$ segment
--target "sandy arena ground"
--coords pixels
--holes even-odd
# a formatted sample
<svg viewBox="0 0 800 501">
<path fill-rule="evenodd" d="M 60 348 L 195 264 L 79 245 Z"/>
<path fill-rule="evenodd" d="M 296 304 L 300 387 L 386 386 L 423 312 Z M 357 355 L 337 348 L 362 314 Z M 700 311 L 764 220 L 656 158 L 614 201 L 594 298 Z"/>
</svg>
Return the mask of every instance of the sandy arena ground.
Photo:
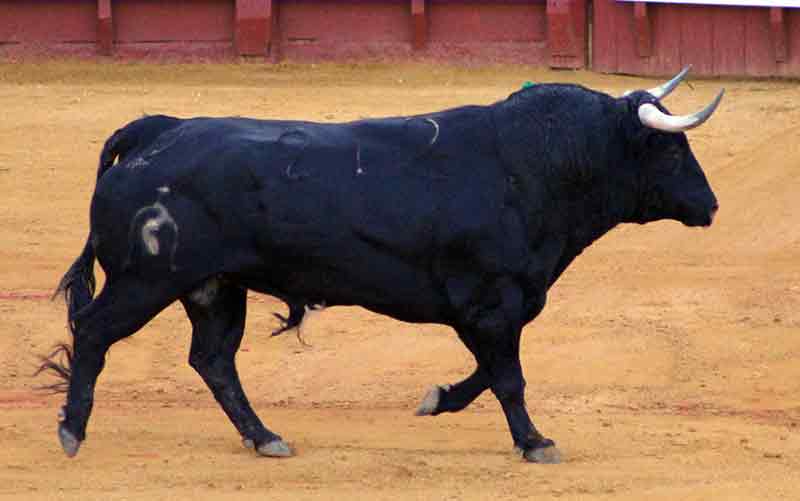
<svg viewBox="0 0 800 501">
<path fill-rule="evenodd" d="M 107 135 L 141 114 L 234 115 L 331 121 L 424 112 L 469 103 L 488 103 L 505 97 L 525 80 L 577 82 L 612 93 L 654 85 L 653 80 L 510 67 L 467 69 L 420 66 L 173 65 L 49 63 L 0 66 L 0 498 L 31 499 L 568 499 L 673 500 L 800 499 L 800 202 L 800 84 L 782 81 L 696 81 L 681 87 L 666 103 L 675 112 L 691 112 L 708 102 L 721 85 L 729 92 L 710 123 L 688 134 L 722 205 L 715 226 L 696 231 L 671 222 L 618 228 L 586 251 L 552 290 L 546 311 L 526 329 L 523 348 L 530 411 L 539 428 L 558 442 L 566 462 L 557 466 L 527 465 L 513 454 L 503 415 L 490 393 L 462 413 L 415 419 L 413 410 L 430 384 L 458 381 L 472 369 L 472 361 L 451 330 L 439 326 L 403 324 L 356 308 L 331 308 L 311 317 L 304 327 L 307 348 L 292 335 L 270 339 L 279 305 L 270 298 L 253 296 L 239 366 L 246 389 L 263 420 L 292 444 L 298 456 L 287 460 L 260 459 L 242 447 L 237 434 L 187 362 L 190 327 L 180 307 L 172 306 L 134 337 L 113 347 L 101 379 L 87 440 L 75 460 L 63 456 L 54 431 L 62 397 L 41 396 L 33 387 L 46 381 L 30 378 L 39 355 L 67 336 L 64 306 L 46 298 L 84 243 L 98 153 Z"/>
</svg>

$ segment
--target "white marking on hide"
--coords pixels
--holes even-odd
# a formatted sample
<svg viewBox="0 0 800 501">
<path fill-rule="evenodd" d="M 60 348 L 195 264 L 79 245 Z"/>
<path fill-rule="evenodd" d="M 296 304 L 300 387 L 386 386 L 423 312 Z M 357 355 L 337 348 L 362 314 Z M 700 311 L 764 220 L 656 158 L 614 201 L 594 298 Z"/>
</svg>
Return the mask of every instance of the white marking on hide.
<svg viewBox="0 0 800 501">
<path fill-rule="evenodd" d="M 151 210 L 155 210 L 158 215 L 145 221 L 141 229 L 141 238 L 149 255 L 155 256 L 160 253 L 160 243 L 158 237 L 158 233 L 162 226 L 169 225 L 175 233 L 173 247 L 171 251 L 173 256 L 177 247 L 178 227 L 165 206 L 160 202 L 156 202 L 152 205 L 144 207 L 138 211 L 134 217 L 135 221 L 144 211 Z"/>
<path fill-rule="evenodd" d="M 429 118 L 425 118 L 425 120 L 429 122 L 434 126 L 435 130 L 434 136 L 432 138 L 429 143 L 429 147 L 430 146 L 434 145 L 437 140 L 439 136 L 440 130 L 440 128 L 437 122 L 433 119 Z"/>
<path fill-rule="evenodd" d="M 169 194 L 170 192 L 170 188 L 167 186 L 162 186 L 158 188 L 157 187 L 157 191 L 162 194 Z"/>
<path fill-rule="evenodd" d="M 357 146 L 356 155 L 356 160 L 357 166 L 356 173 L 357 175 L 361 175 L 365 172 L 363 168 L 361 166 L 361 153 L 360 146 L 361 145 Z"/>
<path fill-rule="evenodd" d="M 152 218 L 144 223 L 141 232 L 143 241 L 149 254 L 154 256 L 159 254 L 160 247 L 157 236 L 157 232 L 160 226 L 158 218 Z"/>
<path fill-rule="evenodd" d="M 135 158 L 126 164 L 126 167 L 130 169 L 135 169 L 143 167 L 144 167 L 148 165 L 150 163 L 141 156 Z"/>
</svg>

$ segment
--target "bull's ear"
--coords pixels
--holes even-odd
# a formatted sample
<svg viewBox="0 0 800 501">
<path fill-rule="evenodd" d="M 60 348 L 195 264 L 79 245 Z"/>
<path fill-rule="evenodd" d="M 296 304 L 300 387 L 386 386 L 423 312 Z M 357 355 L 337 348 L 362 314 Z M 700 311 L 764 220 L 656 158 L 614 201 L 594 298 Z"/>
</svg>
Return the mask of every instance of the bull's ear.
<svg viewBox="0 0 800 501">
<path fill-rule="evenodd" d="M 711 103 L 702 110 L 691 115 L 679 116 L 668 115 L 660 110 L 653 103 L 643 103 L 638 108 L 638 115 L 642 124 L 650 128 L 667 132 L 683 132 L 699 126 L 709 119 L 716 109 L 725 93 L 723 88 Z"/>
</svg>

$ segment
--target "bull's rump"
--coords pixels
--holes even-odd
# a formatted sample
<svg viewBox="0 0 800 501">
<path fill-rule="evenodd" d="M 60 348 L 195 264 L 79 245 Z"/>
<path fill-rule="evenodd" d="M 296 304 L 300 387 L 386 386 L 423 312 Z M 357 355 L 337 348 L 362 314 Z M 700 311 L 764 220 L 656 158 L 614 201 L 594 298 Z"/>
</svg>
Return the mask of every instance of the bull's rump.
<svg viewBox="0 0 800 501">
<path fill-rule="evenodd" d="M 445 257 L 454 241 L 456 247 L 491 221 L 498 184 L 487 167 L 466 176 L 452 176 L 452 170 L 468 167 L 461 151 L 428 155 L 434 131 L 429 122 L 399 119 L 367 121 L 333 125 L 241 119 L 191 119 L 159 136 L 151 145 L 114 166 L 99 182 L 93 203 L 92 220 L 99 260 L 108 269 L 135 266 L 141 274 L 163 277 L 165 271 L 191 278 L 223 272 L 254 289 L 337 304 L 358 304 L 408 320 L 440 321 L 445 302 L 435 262 Z"/>
</svg>

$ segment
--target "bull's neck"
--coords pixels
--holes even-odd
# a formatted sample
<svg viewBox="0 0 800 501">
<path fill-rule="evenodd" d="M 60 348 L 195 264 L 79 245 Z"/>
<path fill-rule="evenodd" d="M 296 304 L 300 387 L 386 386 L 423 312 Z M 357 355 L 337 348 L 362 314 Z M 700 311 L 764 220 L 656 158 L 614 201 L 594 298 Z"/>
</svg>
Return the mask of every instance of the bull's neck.
<svg viewBox="0 0 800 501">
<path fill-rule="evenodd" d="M 567 242 L 568 248 L 579 253 L 623 221 L 620 214 L 611 203 L 615 197 L 612 189 L 605 180 L 595 179 L 596 187 L 584 186 L 583 196 L 569 202 L 564 211 L 568 238 Z M 560 211 L 559 203 L 553 205 L 554 211 Z M 551 217 L 559 217 L 554 213 Z"/>
<path fill-rule="evenodd" d="M 615 153 L 610 145 L 594 142 L 583 152 L 568 140 L 561 144 L 557 141 L 545 145 L 547 149 L 564 148 L 564 153 L 549 153 L 540 155 L 520 154 L 517 145 L 530 144 L 530 131 L 501 127 L 502 136 L 498 136 L 497 142 L 504 169 L 513 182 L 520 200 L 520 207 L 525 215 L 532 240 L 556 236 L 564 241 L 565 251 L 578 254 L 585 248 L 626 219 L 631 194 L 626 192 L 629 188 L 613 177 L 611 164 L 615 161 Z M 577 131 L 571 130 L 549 130 L 546 135 L 550 137 L 561 137 Z"/>
</svg>

